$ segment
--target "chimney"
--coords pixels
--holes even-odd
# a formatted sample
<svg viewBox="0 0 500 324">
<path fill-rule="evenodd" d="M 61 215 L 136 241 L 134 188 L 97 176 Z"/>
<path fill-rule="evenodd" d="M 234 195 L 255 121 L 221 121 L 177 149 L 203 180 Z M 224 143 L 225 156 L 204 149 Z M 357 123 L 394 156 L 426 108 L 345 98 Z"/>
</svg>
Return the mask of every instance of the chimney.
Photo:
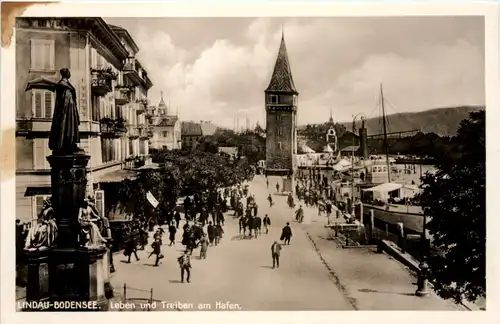
<svg viewBox="0 0 500 324">
<path fill-rule="evenodd" d="M 360 148 L 360 152 L 364 160 L 368 160 L 369 159 L 369 155 L 367 143 L 367 130 L 365 127 L 365 122 L 363 118 L 362 120 L 362 124 L 360 130 L 359 128 Z"/>
</svg>

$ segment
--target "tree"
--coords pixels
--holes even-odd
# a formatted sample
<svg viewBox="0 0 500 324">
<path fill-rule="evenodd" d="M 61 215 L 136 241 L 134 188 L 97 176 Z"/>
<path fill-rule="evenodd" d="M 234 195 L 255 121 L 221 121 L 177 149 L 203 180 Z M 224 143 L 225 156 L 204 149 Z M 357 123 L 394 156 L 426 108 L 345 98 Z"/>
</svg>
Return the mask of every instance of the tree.
<svg viewBox="0 0 500 324">
<path fill-rule="evenodd" d="M 444 298 L 453 299 L 458 302 L 465 298 L 470 301 L 474 301 L 479 297 L 484 297 L 486 292 L 486 225 L 485 198 L 486 184 L 485 162 L 486 158 L 485 143 L 485 110 L 470 113 L 469 118 L 461 121 L 457 134 L 452 140 L 455 144 L 452 154 L 446 157 L 442 156 L 438 158 L 438 170 L 436 174 L 428 174 L 424 176 L 422 185 L 423 191 L 419 198 L 424 214 L 432 218 L 426 226 L 433 237 L 433 245 L 439 252 L 429 256 L 428 261 L 431 277 L 438 294 Z"/>
</svg>

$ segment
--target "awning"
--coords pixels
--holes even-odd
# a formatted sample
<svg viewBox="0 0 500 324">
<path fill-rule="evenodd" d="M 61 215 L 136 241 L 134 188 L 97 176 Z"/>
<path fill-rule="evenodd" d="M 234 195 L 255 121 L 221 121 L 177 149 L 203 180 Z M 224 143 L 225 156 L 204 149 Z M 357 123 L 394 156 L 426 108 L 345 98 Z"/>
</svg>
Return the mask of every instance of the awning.
<svg viewBox="0 0 500 324">
<path fill-rule="evenodd" d="M 140 171 L 147 170 L 155 170 L 160 168 L 159 164 L 157 163 L 149 163 L 151 164 L 146 164 L 136 169 L 136 170 Z"/>
<path fill-rule="evenodd" d="M 332 153 L 334 152 L 332 148 L 331 148 L 329 144 L 328 144 L 324 147 L 323 152 L 326 153 Z"/>
<path fill-rule="evenodd" d="M 116 170 L 118 171 L 110 172 L 98 177 L 96 182 L 103 183 L 121 182 L 122 181 L 126 179 L 134 179 L 137 177 L 137 173 L 131 170 Z"/>
<path fill-rule="evenodd" d="M 404 186 L 402 184 L 394 183 L 384 183 L 377 186 L 371 188 L 363 189 L 363 191 L 368 191 L 385 193 L 400 189 L 401 188 Z"/>
<path fill-rule="evenodd" d="M 51 195 L 51 184 L 42 184 L 44 185 L 32 186 L 27 187 L 27 188 L 24 195 L 25 197 L 29 197 L 39 195 Z"/>
</svg>

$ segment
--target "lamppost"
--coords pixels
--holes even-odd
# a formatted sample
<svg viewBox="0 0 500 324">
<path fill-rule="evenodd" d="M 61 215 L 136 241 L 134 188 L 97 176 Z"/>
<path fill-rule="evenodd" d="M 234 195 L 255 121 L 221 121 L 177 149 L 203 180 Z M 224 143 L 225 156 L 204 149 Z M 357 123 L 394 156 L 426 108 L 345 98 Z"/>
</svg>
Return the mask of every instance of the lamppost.
<svg viewBox="0 0 500 324">
<path fill-rule="evenodd" d="M 354 218 L 355 209 L 354 198 L 355 185 L 354 187 L 354 165 L 355 143 L 356 125 L 355 123 L 358 116 L 361 116 L 361 119 L 363 119 L 365 115 L 363 113 L 359 113 L 353 116 L 352 130 L 353 134 L 352 139 L 352 144 L 351 149 L 352 147 L 351 166 L 351 214 Z"/>
<path fill-rule="evenodd" d="M 419 265 L 419 269 L 417 283 L 417 289 L 415 293 L 416 296 L 423 297 L 429 295 L 428 282 L 428 277 L 429 267 L 426 261 L 429 250 L 428 241 L 426 235 L 426 228 L 427 224 L 425 215 L 423 215 L 423 226 L 421 240 L 421 261 Z"/>
</svg>

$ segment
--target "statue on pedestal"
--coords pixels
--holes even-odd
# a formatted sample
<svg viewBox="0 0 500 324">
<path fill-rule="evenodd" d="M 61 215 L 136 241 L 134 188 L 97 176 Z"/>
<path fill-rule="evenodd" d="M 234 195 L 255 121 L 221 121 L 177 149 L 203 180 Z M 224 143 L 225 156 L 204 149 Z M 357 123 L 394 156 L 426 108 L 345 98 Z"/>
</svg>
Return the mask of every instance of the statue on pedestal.
<svg viewBox="0 0 500 324">
<path fill-rule="evenodd" d="M 31 251 L 43 248 L 43 247 L 47 248 L 53 245 L 57 236 L 57 226 L 54 216 L 55 218 L 54 210 L 52 206 L 50 198 L 43 202 L 43 208 L 36 221 L 29 229 L 25 245 L 25 249 Z"/>
<path fill-rule="evenodd" d="M 83 200 L 79 210 L 78 221 L 81 227 L 80 239 L 79 241 L 80 245 L 89 248 L 99 248 L 105 246 L 106 240 L 102 235 L 98 225 L 96 224 L 101 220 L 94 206 L 87 200 Z"/>
<path fill-rule="evenodd" d="M 78 153 L 83 151 L 76 144 L 80 142 L 79 129 L 80 121 L 77 106 L 76 90 L 69 81 L 71 75 L 69 69 L 65 68 L 60 70 L 61 79 L 55 86 L 56 99 L 49 140 L 49 147 L 53 152 L 54 155 L 64 155 Z"/>
</svg>

